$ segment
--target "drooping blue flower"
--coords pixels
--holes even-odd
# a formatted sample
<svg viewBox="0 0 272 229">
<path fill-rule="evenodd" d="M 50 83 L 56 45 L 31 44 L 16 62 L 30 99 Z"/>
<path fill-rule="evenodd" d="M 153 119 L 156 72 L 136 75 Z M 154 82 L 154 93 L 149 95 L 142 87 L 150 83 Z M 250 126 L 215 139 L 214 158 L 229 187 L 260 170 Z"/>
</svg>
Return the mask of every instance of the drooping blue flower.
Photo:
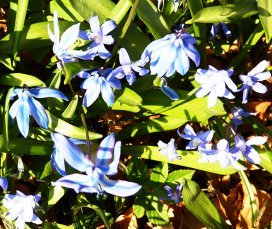
<svg viewBox="0 0 272 229">
<path fill-rule="evenodd" d="M 167 185 L 164 186 L 164 187 L 166 190 L 168 194 L 168 197 L 160 197 L 159 200 L 168 200 L 173 201 L 177 204 L 179 204 L 182 198 L 181 192 L 183 185 L 184 184 L 180 184 L 176 186 L 176 190 L 174 191 Z"/>
<path fill-rule="evenodd" d="M 196 95 L 197 98 L 203 97 L 209 94 L 208 99 L 208 106 L 209 108 L 215 106 L 218 97 L 224 97 L 230 99 L 236 98 L 235 97 L 228 89 L 228 88 L 235 92 L 237 91 L 237 87 L 234 82 L 230 79 L 230 77 L 233 73 L 233 69 L 223 70 L 218 70 L 212 66 L 209 65 L 209 67 L 207 70 L 203 69 L 198 69 L 196 75 L 195 73 L 195 78 L 198 83 L 202 86 L 197 90 Z"/>
<path fill-rule="evenodd" d="M 66 30 L 62 35 L 60 38 L 60 32 L 58 20 L 58 16 L 57 11 L 54 12 L 53 21 L 54 33 L 51 32 L 49 24 L 48 27 L 48 34 L 52 42 L 54 43 L 53 48 L 53 52 L 61 62 L 63 65 L 63 63 L 75 61 L 75 57 L 82 55 L 80 50 L 72 50 L 71 48 L 74 44 L 77 41 L 80 29 L 80 23 L 73 25 Z"/>
<path fill-rule="evenodd" d="M 16 116 L 18 127 L 22 135 L 26 138 L 28 134 L 29 130 L 29 116 L 32 115 L 35 120 L 38 124 L 40 126 L 46 129 L 48 128 L 48 124 L 49 120 L 45 110 L 41 103 L 34 99 L 34 97 L 39 98 L 45 98 L 52 97 L 59 98 L 64 100 L 68 100 L 66 96 L 61 92 L 55 89 L 35 87 L 30 89 L 25 86 L 24 88 L 18 88 L 13 90 L 10 95 L 10 99 L 14 99 L 18 95 L 18 99 L 14 102 L 10 108 L 9 115 L 14 119 Z"/>
<path fill-rule="evenodd" d="M 2 201 L 4 207 L 8 209 L 8 212 L 6 216 L 7 219 L 13 221 L 16 219 L 16 228 L 19 229 L 24 229 L 25 227 L 25 223 L 30 222 L 34 223 L 35 224 L 41 224 L 42 222 L 34 212 L 35 208 L 35 207 L 39 206 L 37 202 L 41 199 L 41 195 L 38 194 L 34 195 L 26 195 L 21 192 L 17 190 L 15 195 L 11 194 L 6 194 L 3 200 Z"/>
<path fill-rule="evenodd" d="M 116 28 L 116 24 L 113 20 L 109 20 L 103 23 L 101 27 L 100 28 L 100 23 L 98 17 L 99 16 L 91 16 L 89 20 L 90 27 L 91 31 L 80 31 L 79 33 L 79 37 L 85 40 L 89 40 L 93 42 L 91 44 L 88 48 L 87 51 L 85 51 L 83 56 L 79 57 L 86 60 L 89 59 L 93 60 L 96 55 L 103 59 L 107 59 L 111 57 L 111 53 L 106 49 L 104 45 L 110 45 L 114 43 L 114 40 L 112 36 L 108 34 L 113 30 Z"/>
<path fill-rule="evenodd" d="M 210 149 L 201 147 L 201 144 L 198 148 L 198 150 L 202 156 L 203 157 L 199 160 L 202 162 L 219 162 L 222 168 L 231 165 L 238 169 L 244 169 L 244 167 L 243 167 L 237 163 L 237 161 L 242 155 L 240 151 L 235 147 L 229 147 L 229 142 L 225 139 L 221 139 L 217 144 L 217 148 L 215 149 Z"/>
<path fill-rule="evenodd" d="M 138 72 L 140 76 L 143 76 L 149 73 L 149 70 L 142 68 L 141 67 L 145 65 L 146 61 L 142 59 L 139 60 L 133 63 L 131 61 L 126 49 L 122 48 L 121 48 L 119 52 L 119 61 L 121 65 L 112 71 L 111 75 L 116 78 L 121 79 L 125 77 L 126 75 L 126 80 L 128 81 L 129 85 L 131 85 L 135 82 L 136 78 L 135 72 Z"/>
<path fill-rule="evenodd" d="M 8 182 L 7 178 L 3 177 L 0 177 L 0 185 L 4 191 L 7 191 L 8 186 Z"/>
<path fill-rule="evenodd" d="M 52 182 L 53 185 L 58 185 L 74 189 L 77 192 L 99 192 L 104 191 L 111 194 L 124 197 L 132 195 L 139 191 L 141 187 L 139 184 L 131 182 L 120 180 L 112 180 L 107 177 L 107 175 L 114 175 L 117 173 L 117 169 L 120 157 L 121 149 L 121 142 L 115 142 L 115 137 L 113 133 L 108 136 L 102 140 L 98 149 L 94 162 L 89 159 L 82 151 L 74 151 L 66 148 L 71 146 L 65 141 L 59 138 L 60 141 L 56 143 L 61 151 L 65 160 L 70 166 L 74 168 L 80 172 L 86 173 L 86 175 L 82 174 L 73 174 L 65 176 L 55 182 Z"/>
<path fill-rule="evenodd" d="M 174 100 L 174 101 L 179 99 L 180 97 L 179 95 L 175 90 L 168 86 L 166 79 L 162 77 L 161 90 L 164 94 L 172 100 Z"/>
<path fill-rule="evenodd" d="M 235 108 L 231 109 L 232 117 L 233 115 L 232 120 L 235 130 L 237 130 L 238 126 L 242 124 L 243 123 L 242 121 L 243 117 L 248 117 L 252 115 L 256 115 L 257 113 L 258 112 L 252 113 L 254 112 L 246 112 L 240 107 L 237 108 Z"/>
<path fill-rule="evenodd" d="M 65 176 L 66 174 L 65 165 L 65 161 L 63 151 L 69 151 L 71 152 L 67 155 L 70 155 L 74 153 L 80 154 L 81 153 L 81 149 L 76 145 L 81 144 L 85 144 L 85 141 L 69 138 L 66 137 L 61 134 L 57 133 L 51 133 L 51 137 L 54 142 L 54 148 L 55 148 L 51 156 L 51 158 L 52 168 L 57 170 L 60 175 Z M 63 144 L 58 144 L 61 142 Z"/>
<path fill-rule="evenodd" d="M 205 132 L 203 131 L 199 131 L 197 134 L 189 124 L 187 124 L 184 129 L 184 134 L 181 134 L 178 129 L 178 131 L 177 131 L 179 136 L 185 139 L 190 140 L 189 144 L 186 147 L 186 149 L 195 149 L 199 146 L 201 145 L 203 149 L 204 147 L 205 149 L 205 144 L 209 143 L 212 140 L 214 132 L 213 130 L 209 130 Z"/>
<path fill-rule="evenodd" d="M 256 136 L 246 141 L 239 135 L 236 135 L 234 138 L 235 142 L 235 146 L 237 147 L 247 160 L 251 162 L 251 163 L 258 164 L 260 163 L 260 158 L 258 152 L 251 146 L 254 145 L 260 145 L 264 144 L 267 140 L 267 138 L 259 136 Z"/>
<path fill-rule="evenodd" d="M 182 158 L 178 155 L 177 150 L 175 144 L 175 139 L 172 138 L 167 145 L 166 143 L 165 143 L 160 140 L 158 143 L 159 151 L 161 154 L 166 155 L 167 155 L 169 160 L 172 161 L 176 159 L 179 160 Z"/>
<path fill-rule="evenodd" d="M 222 27 L 223 33 L 224 33 L 226 37 L 231 37 L 232 35 L 231 31 L 229 29 L 225 23 L 221 22 L 222 23 L 217 23 L 212 25 L 211 30 L 212 37 L 215 37 L 219 32 Z"/>
<path fill-rule="evenodd" d="M 196 49 L 195 50 L 194 44 L 198 41 L 187 32 L 186 33 L 184 28 L 178 28 L 175 33 L 169 34 L 162 38 L 152 42 L 147 46 L 142 55 L 142 59 L 146 59 L 148 57 L 150 61 L 150 66 L 151 74 L 160 77 L 164 76 L 168 77 L 174 74 L 176 71 L 182 75 L 186 74 L 190 67 L 190 63 L 189 58 L 193 60 L 197 67 L 200 61 L 200 55 Z"/>
<path fill-rule="evenodd" d="M 104 69 L 102 68 L 98 70 L 94 70 L 88 73 L 88 72 L 83 71 L 78 74 L 78 76 L 82 78 L 87 78 L 83 82 L 80 87 L 86 90 L 83 100 L 83 106 L 88 107 L 94 103 L 98 97 L 101 91 L 102 99 L 109 105 L 107 106 L 112 106 L 114 102 L 114 97 L 113 88 L 117 89 L 121 89 L 121 82 L 116 78 L 111 76 L 110 74 L 112 70 L 113 69 Z"/>
<path fill-rule="evenodd" d="M 246 75 L 241 74 L 239 77 L 240 79 L 243 83 L 243 86 L 237 91 L 242 91 L 243 89 L 243 98 L 242 103 L 247 103 L 248 93 L 249 95 L 250 90 L 252 90 L 258 93 L 263 94 L 267 92 L 267 87 L 259 82 L 265 80 L 266 80 L 271 77 L 271 73 L 268 71 L 264 72 L 268 66 L 268 61 L 264 60 L 263 60 L 254 68 Z"/>
</svg>

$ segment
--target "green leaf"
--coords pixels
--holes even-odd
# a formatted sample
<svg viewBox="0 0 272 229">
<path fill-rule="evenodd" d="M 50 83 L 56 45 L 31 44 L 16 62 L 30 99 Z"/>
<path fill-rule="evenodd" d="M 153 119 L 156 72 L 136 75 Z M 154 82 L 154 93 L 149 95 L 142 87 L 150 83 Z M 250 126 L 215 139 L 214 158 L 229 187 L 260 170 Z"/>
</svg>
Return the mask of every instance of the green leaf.
<svg viewBox="0 0 272 229">
<path fill-rule="evenodd" d="M 130 106 L 124 103 L 118 102 L 120 101 L 115 101 L 112 107 L 112 110 L 120 110 L 127 111 L 135 113 L 139 112 L 141 110 L 139 106 Z"/>
<path fill-rule="evenodd" d="M 134 91 L 133 90 L 126 87 L 125 88 L 119 91 L 115 91 L 115 97 L 117 102 L 123 103 L 130 106 L 138 106 L 142 105 L 142 97 L 139 95 Z"/>
<path fill-rule="evenodd" d="M 132 157 L 127 167 L 127 176 L 128 180 L 136 182 L 143 182 L 149 178 L 148 175 L 148 169 L 145 163 L 140 159 L 136 157 Z"/>
<path fill-rule="evenodd" d="M 221 5 L 217 6 L 207 7 L 201 10 L 191 19 L 187 21 L 186 20 L 186 24 L 199 23 L 211 23 L 228 22 L 226 23 L 234 22 L 234 23 L 238 21 L 243 18 L 246 18 L 258 13 L 257 9 L 256 2 L 251 0 L 246 0 L 242 1 L 237 1 L 237 2 L 233 4 L 229 4 Z"/>
<path fill-rule="evenodd" d="M 184 179 L 192 179 L 193 176 L 195 172 L 195 170 L 187 170 L 181 169 L 183 170 L 177 170 L 170 173 L 167 178 L 165 182 L 168 183 L 176 182 L 177 183 L 183 183 Z"/>
<path fill-rule="evenodd" d="M 151 195 L 146 196 L 146 197 L 150 203 L 149 203 L 147 211 L 146 209 L 146 214 L 150 222 L 151 222 L 156 225 L 165 225 L 169 223 L 168 213 L 168 209 L 167 205 L 164 204 L 159 201 L 158 197 Z"/>
<path fill-rule="evenodd" d="M 206 195 L 195 182 L 190 180 L 186 180 L 183 186 L 183 192 L 182 190 L 183 198 L 184 202 L 187 209 L 206 226 L 212 228 L 223 229 L 230 228 L 226 223 L 210 200 Z"/>
<path fill-rule="evenodd" d="M 48 208 L 50 208 L 54 206 L 62 197 L 65 193 L 65 189 L 60 186 L 51 186 L 49 190 L 48 204 Z"/>
<path fill-rule="evenodd" d="M 50 2 L 50 12 L 53 14 L 56 10 L 58 13 L 58 17 L 68 21 L 75 22 L 81 21 L 80 22 L 84 21 L 84 19 L 72 6 L 69 0 L 54 0 Z"/>
<path fill-rule="evenodd" d="M 79 96 L 77 95 L 75 95 L 72 100 L 71 100 L 69 104 L 63 112 L 61 116 L 63 117 L 61 118 L 68 119 L 72 118 L 72 117 L 74 114 L 76 110 L 78 104 L 79 98 Z"/>
<path fill-rule="evenodd" d="M 145 212 L 145 208 L 141 205 L 137 204 L 136 200 L 140 198 L 137 198 L 134 203 L 133 206 L 133 212 L 136 216 L 137 218 L 141 218 L 143 217 Z"/>
<path fill-rule="evenodd" d="M 145 121 L 126 126 L 126 128 L 119 132 L 116 136 L 120 139 L 127 139 L 136 136 L 158 132 L 172 130 L 176 129 L 187 122 L 189 120 L 183 120 L 177 117 L 168 116 L 164 116 L 156 115 L 158 116 L 151 117 Z"/>
<path fill-rule="evenodd" d="M 93 209 L 101 219 L 107 228 L 108 229 L 112 228 L 111 227 L 111 225 L 103 209 L 98 206 L 93 204 L 83 203 L 81 204 L 80 204 L 73 206 L 73 209 L 82 208 L 84 207 Z"/>
<path fill-rule="evenodd" d="M 23 33 L 22 32 L 24 25 L 27 11 L 28 7 L 29 0 L 18 0 L 18 9 L 16 12 L 15 23 L 14 27 L 14 31 L 12 39 L 12 46 L 11 51 L 12 49 L 12 55 L 15 56 L 15 55 L 18 51 L 18 50 L 20 39 Z"/>
<path fill-rule="evenodd" d="M 29 87 L 38 86 L 42 86 L 42 87 L 46 86 L 44 82 L 41 81 L 41 80 L 34 76 L 21 73 L 11 73 L 9 74 L 8 74 L 0 76 L 0 84 L 9 85 L 7 86 L 12 86 L 17 87 L 15 86 L 23 87 L 25 83 Z"/>
<path fill-rule="evenodd" d="M 151 172 L 150 180 L 157 183 L 165 183 L 166 180 L 168 175 L 168 164 L 164 162 L 165 163 L 161 163 L 153 169 L 152 174 Z"/>
<path fill-rule="evenodd" d="M 29 155 L 41 155 L 41 156 L 45 155 L 49 155 L 52 153 L 53 147 L 53 143 L 51 142 L 44 142 L 31 139 L 17 138 L 16 138 L 9 141 L 9 149 L 13 154 L 20 155 L 24 155 L 22 154 Z M 4 146 L 3 134 L 0 137 L 0 149 L 2 152 L 6 152 Z"/>
<path fill-rule="evenodd" d="M 132 145 L 123 145 L 122 148 L 122 152 L 126 155 L 132 155 L 136 157 L 140 157 L 144 159 L 147 159 L 157 161 L 166 162 L 169 164 L 173 164 L 182 166 L 195 169 L 201 170 L 213 173 L 225 175 L 223 174 L 232 174 L 236 172 L 237 172 L 237 170 L 231 166 L 226 167 L 222 168 L 218 162 L 214 163 L 206 162 L 198 162 L 201 157 L 201 156 L 198 151 L 185 151 L 177 150 L 178 155 L 182 157 L 182 159 L 181 160 L 177 160 L 169 161 L 167 157 L 168 156 L 163 155 L 159 152 L 159 148 L 154 146 Z"/>
<path fill-rule="evenodd" d="M 158 10 L 156 6 L 150 0 L 147 0 L 143 1 L 139 1 L 139 3 L 136 10 L 138 15 L 148 28 L 152 34 L 155 38 L 156 39 L 162 38 L 163 37 L 171 32 L 165 20 Z M 131 3 L 134 4 L 135 0 L 130 0 Z"/>
<path fill-rule="evenodd" d="M 85 129 L 72 125 L 59 118 L 58 118 L 48 111 L 46 111 L 47 115 L 48 115 L 49 121 L 48 128 L 56 132 L 60 133 L 64 135 L 72 138 L 85 140 L 86 138 L 86 133 Z M 92 140 L 98 139 L 102 138 L 102 135 L 94 132 L 89 131 L 89 139 Z"/>
<path fill-rule="evenodd" d="M 271 28 L 272 22 L 272 2 L 268 0 L 258 0 L 257 3 L 259 15 L 260 20 L 265 32 L 266 37 L 266 41 L 268 44 L 272 37 L 272 26 Z"/>
<path fill-rule="evenodd" d="M 42 179 L 52 174 L 52 165 L 51 160 L 47 162 L 40 177 L 40 179 Z"/>
<path fill-rule="evenodd" d="M 115 7 L 113 9 L 110 17 L 108 18 L 110 18 L 116 22 L 116 24 L 119 24 L 126 15 L 128 12 L 131 6 L 130 2 L 126 0 L 119 0 Z"/>
<path fill-rule="evenodd" d="M 89 21 L 90 16 L 93 16 L 98 15 L 101 23 L 102 22 L 105 21 L 112 12 L 113 9 L 115 5 L 112 1 L 108 0 L 98 0 L 100 1 L 94 0 L 70 0 L 71 5 L 72 5 L 77 12 L 87 21 Z"/>
<path fill-rule="evenodd" d="M 74 226 L 72 225 L 69 226 L 61 224 L 49 222 L 44 221 L 43 224 L 43 229 L 74 229 Z"/>
<path fill-rule="evenodd" d="M 8 55 L 0 55 L 0 63 L 1 63 L 6 67 L 12 71 L 14 71 L 13 65 L 12 64 L 12 60 L 10 56 Z"/>
<path fill-rule="evenodd" d="M 262 167 L 272 174 L 272 158 L 271 154 L 272 155 L 271 151 L 260 150 L 259 148 L 258 152 L 259 152 L 260 159 L 261 157 L 260 166 Z"/>
</svg>

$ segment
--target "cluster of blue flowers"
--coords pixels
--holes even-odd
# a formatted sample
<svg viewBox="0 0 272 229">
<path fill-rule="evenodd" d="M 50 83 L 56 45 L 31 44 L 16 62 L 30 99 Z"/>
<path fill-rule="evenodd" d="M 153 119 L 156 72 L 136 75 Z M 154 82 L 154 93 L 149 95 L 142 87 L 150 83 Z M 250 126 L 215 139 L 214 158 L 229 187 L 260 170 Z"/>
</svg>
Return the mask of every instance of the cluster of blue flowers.
<svg viewBox="0 0 272 229">
<path fill-rule="evenodd" d="M 80 86 L 85 92 L 82 105 L 89 107 L 96 101 L 100 94 L 107 105 L 111 107 L 114 103 L 114 89 L 121 90 L 121 80 L 125 78 L 130 86 L 134 83 L 137 75 L 144 76 L 150 73 L 162 79 L 161 90 L 173 100 L 179 99 L 178 93 L 168 86 L 166 78 L 173 76 L 176 72 L 183 76 L 190 70 L 190 60 L 198 67 L 200 63 L 200 54 L 194 46 L 197 40 L 182 27 L 177 27 L 173 33 L 152 42 L 145 48 L 139 60 L 133 62 L 125 48 L 119 48 L 119 66 L 114 69 L 109 68 L 89 69 L 83 70 L 77 74 L 77 77 L 84 79 Z M 104 138 L 100 144 L 94 158 L 84 153 L 78 145 L 85 142 L 65 137 L 58 133 L 50 133 L 55 147 L 51 157 L 52 166 L 62 177 L 51 184 L 54 186 L 61 186 L 72 189 L 76 192 L 100 193 L 105 191 L 110 194 L 124 197 L 133 195 L 141 189 L 141 185 L 136 183 L 122 180 L 112 180 L 108 176 L 117 174 L 119 160 L 121 153 L 121 142 L 115 142 L 115 137 L 113 133 Z M 81 31 L 79 23 L 70 27 L 61 36 L 58 21 L 57 11 L 53 18 L 53 33 L 48 25 L 48 34 L 53 43 L 53 52 L 59 60 L 58 67 L 62 69 L 65 64 L 79 60 L 93 60 L 98 57 L 104 60 L 111 58 L 112 53 L 104 46 L 114 44 L 114 38 L 108 34 L 116 28 L 116 23 L 110 19 L 101 25 L 97 16 L 89 17 L 90 30 Z M 207 69 L 198 69 L 195 75 L 195 80 L 200 84 L 200 88 L 196 91 L 196 97 L 203 97 L 208 95 L 208 107 L 213 107 L 216 103 L 218 98 L 224 98 L 231 99 L 235 98 L 233 93 L 243 91 L 242 103 L 246 103 L 250 92 L 264 93 L 268 90 L 260 81 L 267 80 L 271 75 L 266 69 L 268 65 L 268 61 L 262 61 L 246 75 L 239 75 L 242 85 L 239 89 L 231 79 L 233 69 L 219 70 L 212 66 Z M 244 169 L 237 161 L 243 156 L 249 161 L 256 164 L 260 163 L 260 158 L 257 152 L 252 146 L 266 143 L 266 138 L 257 136 L 246 141 L 237 133 L 234 137 L 234 143 L 230 144 L 227 139 L 220 139 L 215 146 L 210 148 L 214 132 L 210 130 L 196 133 L 191 126 L 187 124 L 184 129 L 184 134 L 178 132 L 179 136 L 189 141 L 186 150 L 197 149 L 202 156 L 201 161 L 212 162 L 219 162 L 224 167 L 231 165 L 239 169 Z M 25 138 L 29 135 L 30 114 L 41 128 L 48 129 L 49 120 L 47 112 L 40 102 L 35 99 L 52 97 L 65 100 L 69 100 L 63 93 L 55 89 L 38 87 L 32 88 L 24 87 L 15 89 L 10 95 L 10 99 L 19 98 L 11 105 L 9 113 L 12 119 L 16 118 L 19 131 Z M 26 195 L 17 190 L 16 195 L 6 194 L 2 204 L 8 209 L 7 219 L 16 220 L 16 228 L 24 228 L 25 222 L 32 222 L 36 224 L 42 223 L 38 216 L 34 213 L 41 195 Z M 161 141 L 158 142 L 159 153 L 167 155 L 169 160 L 180 160 L 181 156 L 177 152 L 176 141 L 172 138 L 168 144 Z M 239 107 L 232 110 L 235 131 L 242 122 L 242 117 L 248 117 L 254 113 L 245 112 Z M 169 198 L 178 204 L 181 197 L 182 184 L 177 186 L 174 193 L 169 186 L 165 186 Z M 79 38 L 91 42 L 86 50 L 75 49 L 75 45 Z M 231 35 L 225 24 L 220 24 L 213 26 L 212 35 L 217 35 L 219 25 L 223 28 L 226 35 Z M 7 188 L 7 178 L 0 178 L 0 185 L 6 192 Z M 79 172 L 67 175 L 66 163 Z M 174 1 L 176 11 L 179 1 Z M 143 67 L 149 63 L 150 70 Z"/>
</svg>

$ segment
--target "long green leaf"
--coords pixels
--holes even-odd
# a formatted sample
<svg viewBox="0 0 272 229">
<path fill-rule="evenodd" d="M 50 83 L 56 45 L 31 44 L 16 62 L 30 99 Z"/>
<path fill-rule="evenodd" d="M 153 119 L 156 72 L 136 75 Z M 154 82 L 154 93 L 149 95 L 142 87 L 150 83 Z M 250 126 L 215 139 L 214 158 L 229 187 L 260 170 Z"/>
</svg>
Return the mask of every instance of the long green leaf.
<svg viewBox="0 0 272 229">
<path fill-rule="evenodd" d="M 257 9 L 256 2 L 251 0 L 246 0 L 242 1 L 237 1 L 236 3 L 232 4 L 227 4 L 216 6 L 207 7 L 201 10 L 191 19 L 187 21 L 186 20 L 186 24 L 199 23 L 209 23 L 230 22 L 235 22 L 243 18 L 246 18 L 258 13 Z"/>
<path fill-rule="evenodd" d="M 66 122 L 63 120 L 54 116 L 51 112 L 47 111 L 46 112 L 48 116 L 49 120 L 48 128 L 52 130 L 60 133 L 64 135 L 72 138 L 85 140 L 86 138 L 86 134 L 85 129 L 69 124 L 71 123 Z M 98 139 L 102 138 L 102 135 L 94 132 L 89 131 L 89 139 L 92 140 Z"/>
<path fill-rule="evenodd" d="M 265 32 L 266 37 L 266 41 L 267 43 L 271 40 L 272 36 L 272 1 L 266 0 L 258 0 L 257 3 L 259 15 L 260 20 Z"/>
<path fill-rule="evenodd" d="M 222 168 L 219 163 L 198 162 L 201 157 L 198 151 L 185 151 L 177 150 L 178 154 L 183 158 L 181 160 L 177 160 L 169 161 L 167 156 L 163 155 L 159 152 L 159 148 L 155 146 L 151 146 L 135 145 L 131 146 L 127 145 L 123 145 L 122 148 L 122 153 L 129 155 L 137 156 L 146 159 L 148 159 L 156 161 L 167 162 L 170 164 L 178 165 L 186 167 L 205 171 L 218 174 L 232 174 L 236 172 L 237 170 L 231 166 L 226 167 Z"/>
<path fill-rule="evenodd" d="M 11 73 L 9 74 L 8 74 L 0 76 L 0 84 L 17 87 L 15 86 L 23 87 L 25 83 L 28 87 L 39 86 L 46 86 L 45 83 L 36 77 L 31 75 L 20 73 Z"/>
<path fill-rule="evenodd" d="M 145 24 L 148 28 L 154 37 L 157 39 L 161 38 L 167 34 L 171 33 L 171 32 L 165 20 L 158 10 L 156 6 L 149 0 L 145 0 L 143 1 L 139 1 L 139 3 L 137 7 L 137 13 L 141 19 Z M 135 0 L 130 0 L 131 3 L 134 4 Z"/>
<path fill-rule="evenodd" d="M 213 228 L 219 229 L 223 229 L 230 228 L 223 218 L 220 215 L 215 207 L 206 195 L 195 182 L 190 180 L 186 180 L 183 186 L 183 198 L 186 208 L 197 218 L 204 224 L 208 227 Z"/>
<path fill-rule="evenodd" d="M 27 11 L 29 0 L 18 0 L 18 10 L 16 11 L 16 15 L 14 29 L 13 37 L 12 42 L 12 53 L 13 57 L 18 51 L 18 48 L 21 36 L 22 36 L 22 32 L 24 25 Z"/>
</svg>

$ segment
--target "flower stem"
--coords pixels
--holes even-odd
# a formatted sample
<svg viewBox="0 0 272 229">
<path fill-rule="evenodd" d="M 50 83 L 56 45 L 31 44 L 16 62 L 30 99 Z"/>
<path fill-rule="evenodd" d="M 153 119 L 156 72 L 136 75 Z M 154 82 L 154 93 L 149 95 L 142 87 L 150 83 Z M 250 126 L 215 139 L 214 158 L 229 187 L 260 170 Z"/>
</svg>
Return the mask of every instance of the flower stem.
<svg viewBox="0 0 272 229">
<path fill-rule="evenodd" d="M 250 183 L 247 176 L 243 170 L 239 170 L 238 172 L 242 181 L 246 187 L 248 194 L 251 208 L 252 216 L 252 223 L 251 228 L 253 228 L 256 220 L 258 216 L 258 208 L 254 194 Z"/>
</svg>

